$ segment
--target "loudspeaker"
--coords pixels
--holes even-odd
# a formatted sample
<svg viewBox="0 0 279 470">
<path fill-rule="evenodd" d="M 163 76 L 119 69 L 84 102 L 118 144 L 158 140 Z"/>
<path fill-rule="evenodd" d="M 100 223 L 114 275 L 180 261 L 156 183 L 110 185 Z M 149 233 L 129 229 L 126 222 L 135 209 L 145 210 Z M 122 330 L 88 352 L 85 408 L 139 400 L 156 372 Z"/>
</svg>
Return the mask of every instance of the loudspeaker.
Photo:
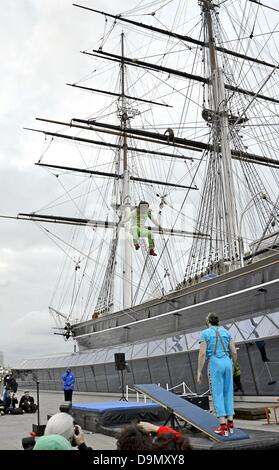
<svg viewBox="0 0 279 470">
<path fill-rule="evenodd" d="M 115 362 L 115 369 L 118 370 L 125 370 L 126 366 L 125 353 L 116 353 L 114 354 Z"/>
</svg>

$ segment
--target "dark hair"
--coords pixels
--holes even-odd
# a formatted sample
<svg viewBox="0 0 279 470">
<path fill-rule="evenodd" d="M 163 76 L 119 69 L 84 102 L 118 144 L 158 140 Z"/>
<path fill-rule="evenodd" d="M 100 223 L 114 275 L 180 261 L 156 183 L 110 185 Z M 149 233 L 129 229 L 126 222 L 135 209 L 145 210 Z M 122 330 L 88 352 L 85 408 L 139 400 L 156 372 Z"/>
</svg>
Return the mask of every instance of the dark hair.
<svg viewBox="0 0 279 470">
<path fill-rule="evenodd" d="M 117 445 L 117 450 L 152 450 L 153 448 L 151 435 L 144 431 L 139 428 L 136 423 L 132 423 L 124 428 L 120 433 L 118 437 L 116 445 Z"/>
<path fill-rule="evenodd" d="M 206 318 L 207 322 L 208 322 L 213 326 L 218 326 L 219 324 L 219 317 L 214 313 L 209 313 Z"/>
<path fill-rule="evenodd" d="M 148 205 L 149 207 L 149 203 L 147 201 L 141 200 L 138 205 L 139 206 L 144 205 Z"/>
<path fill-rule="evenodd" d="M 168 450 L 192 450 L 188 437 L 182 434 L 178 436 L 173 433 L 163 433 L 159 435 L 161 436 L 156 436 L 153 440 L 153 450 L 159 450 L 163 449 Z"/>
</svg>

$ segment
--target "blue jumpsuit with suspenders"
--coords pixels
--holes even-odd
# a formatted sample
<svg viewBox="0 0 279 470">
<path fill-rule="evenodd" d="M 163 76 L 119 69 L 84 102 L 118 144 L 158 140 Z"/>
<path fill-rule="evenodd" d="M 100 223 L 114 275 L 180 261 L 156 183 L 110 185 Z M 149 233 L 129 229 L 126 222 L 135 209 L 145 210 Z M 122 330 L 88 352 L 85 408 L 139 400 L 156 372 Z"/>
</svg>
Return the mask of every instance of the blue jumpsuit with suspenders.
<svg viewBox="0 0 279 470">
<path fill-rule="evenodd" d="M 200 342 L 206 342 L 207 344 L 206 356 L 209 360 L 208 367 L 208 375 L 213 404 L 216 413 L 218 417 L 229 416 L 234 416 L 234 410 L 233 377 L 233 367 L 232 360 L 230 356 L 229 344 L 232 338 L 230 332 L 223 327 L 215 326 L 211 326 L 201 332 Z"/>
</svg>

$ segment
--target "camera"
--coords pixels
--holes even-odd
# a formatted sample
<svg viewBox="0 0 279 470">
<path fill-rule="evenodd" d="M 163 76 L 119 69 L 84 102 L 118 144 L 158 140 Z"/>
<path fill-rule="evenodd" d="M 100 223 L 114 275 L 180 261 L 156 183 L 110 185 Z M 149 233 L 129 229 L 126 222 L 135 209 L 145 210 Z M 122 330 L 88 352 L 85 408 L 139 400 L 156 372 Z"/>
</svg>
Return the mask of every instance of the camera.
<svg viewBox="0 0 279 470">
<path fill-rule="evenodd" d="M 71 414 L 72 404 L 71 402 L 65 402 L 61 404 L 59 408 L 59 411 L 62 412 Z"/>
<path fill-rule="evenodd" d="M 74 433 L 75 435 L 79 435 L 80 433 L 80 429 L 78 425 L 75 425 L 74 428 Z"/>
<path fill-rule="evenodd" d="M 24 450 L 32 450 L 35 444 L 35 438 L 33 437 L 26 437 L 22 439 L 22 446 Z"/>
<path fill-rule="evenodd" d="M 77 445 L 75 441 L 74 436 L 76 436 L 80 434 L 80 428 L 76 423 L 75 421 L 74 424 L 74 433 L 71 443 L 72 447 L 77 447 Z"/>
</svg>

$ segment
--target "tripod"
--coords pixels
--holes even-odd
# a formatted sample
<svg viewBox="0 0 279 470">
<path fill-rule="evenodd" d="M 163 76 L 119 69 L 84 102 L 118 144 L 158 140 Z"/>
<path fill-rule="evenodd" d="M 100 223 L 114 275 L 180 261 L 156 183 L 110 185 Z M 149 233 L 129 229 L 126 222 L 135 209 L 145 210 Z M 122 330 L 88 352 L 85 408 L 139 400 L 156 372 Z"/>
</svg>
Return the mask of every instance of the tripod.
<svg viewBox="0 0 279 470">
<path fill-rule="evenodd" d="M 46 425 L 44 425 L 40 424 L 40 412 L 39 393 L 39 382 L 36 377 L 36 382 L 37 400 L 37 424 L 33 424 L 32 428 L 32 432 L 36 435 L 39 436 L 43 436 Z"/>
<path fill-rule="evenodd" d="M 124 371 L 125 370 L 121 369 L 121 396 L 119 400 L 120 401 L 128 401 L 125 396 L 124 381 Z"/>
<path fill-rule="evenodd" d="M 181 432 L 182 430 L 181 426 L 178 420 L 176 415 L 173 412 L 173 410 L 168 410 L 170 409 L 166 410 L 170 413 L 169 416 L 165 422 L 164 425 L 165 426 L 170 422 L 171 427 L 174 429 L 176 429 L 176 425 Z"/>
</svg>

